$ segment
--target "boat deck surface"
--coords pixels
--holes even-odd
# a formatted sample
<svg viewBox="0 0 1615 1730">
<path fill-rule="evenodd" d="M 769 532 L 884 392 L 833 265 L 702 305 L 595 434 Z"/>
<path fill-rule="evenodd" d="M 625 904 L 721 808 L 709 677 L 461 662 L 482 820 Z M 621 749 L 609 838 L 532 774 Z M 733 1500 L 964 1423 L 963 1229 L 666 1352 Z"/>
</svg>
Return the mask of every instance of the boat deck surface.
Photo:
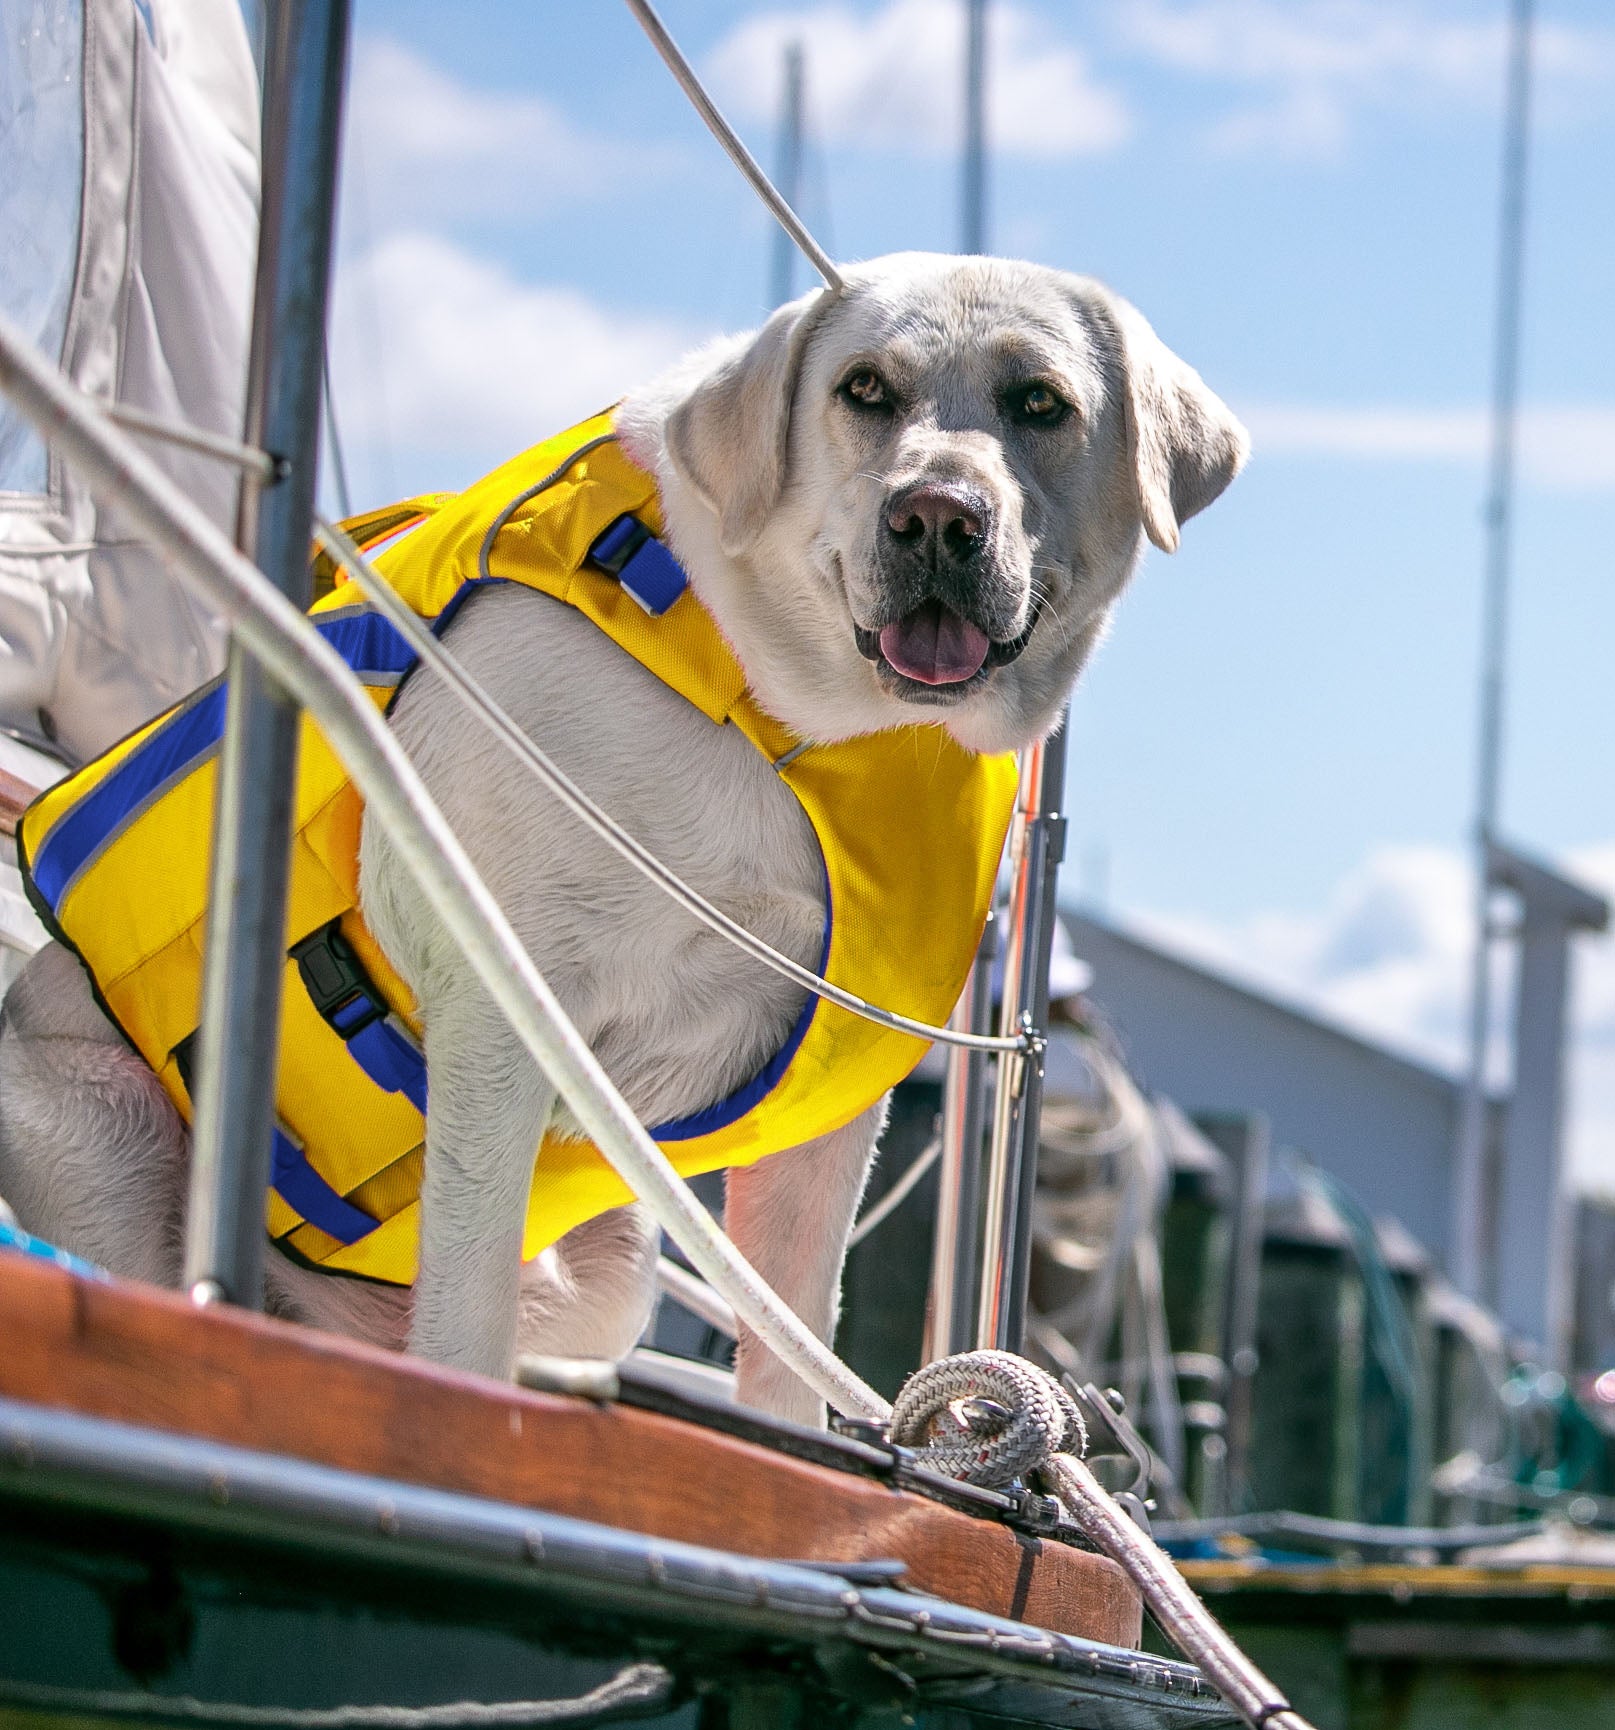
<svg viewBox="0 0 1615 1730">
<path fill-rule="evenodd" d="M 580 1693 L 644 1662 L 665 1668 L 674 1703 L 653 1722 L 681 1726 L 1049 1724 L 1076 1730 L 1161 1730 L 1230 1723 L 1225 1709 L 1192 1668 L 1138 1652 L 1139 1600 L 1114 1563 L 1021 1521 L 1007 1498 L 909 1483 L 890 1450 L 806 1431 L 765 1446 L 736 1414 L 727 1433 L 686 1414 L 528 1390 L 454 1372 L 237 1310 L 197 1310 L 177 1295 L 80 1276 L 29 1257 L 0 1254 L 0 1600 L 29 1610 L 0 1620 L 0 1715 L 232 1723 L 217 1703 L 323 1708 L 379 1698 L 424 1702 Z"/>
</svg>

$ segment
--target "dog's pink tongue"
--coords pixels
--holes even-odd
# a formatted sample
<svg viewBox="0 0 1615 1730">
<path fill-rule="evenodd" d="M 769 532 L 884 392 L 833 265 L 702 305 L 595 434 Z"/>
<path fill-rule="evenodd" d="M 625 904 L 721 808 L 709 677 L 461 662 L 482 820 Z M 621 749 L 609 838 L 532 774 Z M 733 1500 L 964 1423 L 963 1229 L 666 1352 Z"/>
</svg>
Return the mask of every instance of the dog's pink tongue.
<svg viewBox="0 0 1615 1730">
<path fill-rule="evenodd" d="M 882 656 L 897 672 L 926 685 L 943 685 L 967 680 L 981 668 L 989 651 L 989 640 L 982 630 L 938 602 L 928 602 L 880 631 L 879 645 Z"/>
</svg>

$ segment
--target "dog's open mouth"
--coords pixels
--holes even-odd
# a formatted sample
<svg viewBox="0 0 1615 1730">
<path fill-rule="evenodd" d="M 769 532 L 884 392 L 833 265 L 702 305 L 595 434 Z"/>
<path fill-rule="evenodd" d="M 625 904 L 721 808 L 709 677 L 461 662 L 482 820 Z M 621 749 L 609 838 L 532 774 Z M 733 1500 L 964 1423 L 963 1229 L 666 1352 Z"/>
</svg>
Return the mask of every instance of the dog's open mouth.
<svg viewBox="0 0 1615 1730">
<path fill-rule="evenodd" d="M 1012 662 L 1027 646 L 1041 610 L 1036 604 L 1024 630 L 1010 642 L 995 642 L 977 625 L 933 598 L 876 631 L 854 625 L 857 647 L 864 657 L 914 683 L 932 689 L 963 686 L 999 666 Z"/>
<path fill-rule="evenodd" d="M 876 637 L 880 658 L 901 675 L 929 686 L 953 685 L 969 679 L 984 665 L 992 644 L 982 628 L 933 599 L 883 627 Z"/>
</svg>

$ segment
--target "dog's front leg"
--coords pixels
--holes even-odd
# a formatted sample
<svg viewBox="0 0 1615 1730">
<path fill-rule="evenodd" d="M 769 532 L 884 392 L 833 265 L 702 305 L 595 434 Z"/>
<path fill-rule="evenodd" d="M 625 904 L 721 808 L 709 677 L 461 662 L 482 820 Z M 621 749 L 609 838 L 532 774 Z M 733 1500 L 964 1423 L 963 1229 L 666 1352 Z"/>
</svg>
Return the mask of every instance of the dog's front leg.
<svg viewBox="0 0 1615 1730">
<path fill-rule="evenodd" d="M 504 1379 L 513 1373 L 523 1230 L 535 1159 L 553 1108 L 556 1093 L 496 1007 L 474 986 L 464 983 L 450 995 L 433 998 L 426 1017 L 425 1050 L 431 1080 L 422 1202 L 421 1252 L 410 1337 L 411 1350 L 436 1361 Z"/>
<path fill-rule="evenodd" d="M 843 1128 L 815 1141 L 728 1172 L 724 1223 L 734 1242 L 763 1276 L 822 1340 L 833 1338 L 848 1240 L 886 1114 L 885 1099 Z M 744 1404 L 796 1422 L 823 1428 L 827 1416 L 824 1402 L 800 1382 L 749 1329 L 742 1327 L 737 1350 L 737 1398 Z"/>
</svg>

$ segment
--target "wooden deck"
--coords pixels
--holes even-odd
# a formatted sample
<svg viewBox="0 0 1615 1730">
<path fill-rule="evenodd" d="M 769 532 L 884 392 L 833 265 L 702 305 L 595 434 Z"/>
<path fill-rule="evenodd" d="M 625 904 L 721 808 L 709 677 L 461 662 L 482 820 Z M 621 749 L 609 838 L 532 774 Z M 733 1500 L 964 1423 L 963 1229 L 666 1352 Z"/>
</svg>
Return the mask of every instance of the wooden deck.
<svg viewBox="0 0 1615 1730">
<path fill-rule="evenodd" d="M 670 1539 L 779 1560 L 902 1561 L 910 1585 L 971 1608 L 1114 1645 L 1137 1646 L 1141 1632 L 1140 1599 L 1115 1563 L 1064 1544 L 1032 1538 L 902 1490 L 658 1413 L 523 1390 L 233 1309 L 198 1310 L 177 1294 L 134 1285 L 83 1279 L 19 1255 L 4 1255 L 0 1268 L 0 1393 L 15 1399 L 283 1455 L 336 1468 L 495 1499 Z"/>
</svg>

